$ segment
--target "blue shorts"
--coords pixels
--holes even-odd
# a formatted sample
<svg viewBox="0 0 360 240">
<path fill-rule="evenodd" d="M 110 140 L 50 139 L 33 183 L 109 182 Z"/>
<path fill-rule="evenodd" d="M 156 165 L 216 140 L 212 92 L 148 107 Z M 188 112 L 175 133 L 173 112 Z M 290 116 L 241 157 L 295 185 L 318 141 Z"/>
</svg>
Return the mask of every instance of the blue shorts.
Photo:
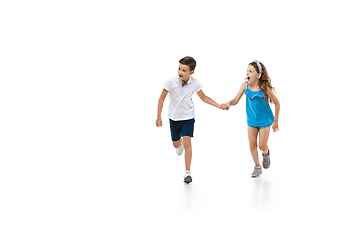
<svg viewBox="0 0 360 240">
<path fill-rule="evenodd" d="M 266 126 L 250 126 L 248 127 L 258 128 L 258 130 L 259 130 L 272 126 L 270 125 Z"/>
<path fill-rule="evenodd" d="M 174 121 L 170 119 L 169 118 L 170 124 L 170 126 L 172 141 L 176 141 L 180 140 L 182 136 L 186 136 L 193 137 L 194 127 L 195 120 L 193 119 L 186 120 L 180 121 Z"/>
</svg>

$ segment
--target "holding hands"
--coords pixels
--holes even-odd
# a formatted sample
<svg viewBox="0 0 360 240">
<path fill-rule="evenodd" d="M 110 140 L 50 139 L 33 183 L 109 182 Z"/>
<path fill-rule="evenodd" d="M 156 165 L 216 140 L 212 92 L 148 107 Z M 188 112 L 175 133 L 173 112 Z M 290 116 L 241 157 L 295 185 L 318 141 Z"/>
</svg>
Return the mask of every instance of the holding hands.
<svg viewBox="0 0 360 240">
<path fill-rule="evenodd" d="M 229 103 L 225 103 L 220 105 L 220 109 L 225 110 L 229 110 L 230 108 L 230 103 L 228 102 Z"/>
</svg>

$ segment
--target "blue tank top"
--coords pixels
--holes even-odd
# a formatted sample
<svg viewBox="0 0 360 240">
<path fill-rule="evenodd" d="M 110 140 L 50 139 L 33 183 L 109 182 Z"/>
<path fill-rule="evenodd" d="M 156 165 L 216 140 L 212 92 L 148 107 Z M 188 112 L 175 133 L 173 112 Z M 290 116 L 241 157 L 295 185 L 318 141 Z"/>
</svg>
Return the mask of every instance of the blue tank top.
<svg viewBox="0 0 360 240">
<path fill-rule="evenodd" d="M 246 104 L 247 122 L 248 126 L 257 127 L 273 125 L 274 117 L 270 107 L 269 103 L 264 100 L 264 93 L 262 90 L 258 91 L 251 91 L 248 87 L 249 84 L 247 84 L 247 87 L 244 92 L 246 96 Z M 265 99 L 268 99 L 267 95 Z"/>
</svg>

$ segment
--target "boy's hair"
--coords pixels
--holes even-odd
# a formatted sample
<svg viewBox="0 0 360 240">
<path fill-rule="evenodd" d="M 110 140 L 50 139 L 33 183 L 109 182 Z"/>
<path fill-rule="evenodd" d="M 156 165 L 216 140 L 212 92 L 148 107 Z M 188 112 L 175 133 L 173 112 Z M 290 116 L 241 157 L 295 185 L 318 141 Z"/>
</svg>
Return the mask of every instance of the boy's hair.
<svg viewBox="0 0 360 240">
<path fill-rule="evenodd" d="M 259 80 L 259 86 L 264 92 L 264 99 L 266 102 L 270 101 L 270 103 L 273 103 L 271 99 L 270 98 L 266 98 L 268 95 L 268 91 L 273 91 L 275 94 L 275 89 L 276 88 L 272 87 L 271 80 L 265 67 L 261 62 L 258 63 L 261 65 L 262 71 L 261 76 Z M 258 67 L 256 62 L 252 62 L 248 64 L 252 66 L 256 69 L 257 73 L 259 73 L 259 67 Z"/>
<path fill-rule="evenodd" d="M 179 63 L 185 65 L 187 65 L 189 67 L 190 71 L 193 71 L 194 70 L 196 66 L 196 62 L 194 58 L 187 56 L 179 60 Z"/>
</svg>

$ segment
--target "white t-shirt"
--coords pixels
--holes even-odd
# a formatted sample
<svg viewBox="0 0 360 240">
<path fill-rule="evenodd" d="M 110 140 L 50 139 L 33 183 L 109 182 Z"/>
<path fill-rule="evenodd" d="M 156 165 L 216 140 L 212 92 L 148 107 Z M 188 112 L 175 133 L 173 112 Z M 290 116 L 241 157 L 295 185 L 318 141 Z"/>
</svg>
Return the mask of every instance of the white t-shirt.
<svg viewBox="0 0 360 240">
<path fill-rule="evenodd" d="M 171 120 L 176 121 L 186 120 L 190 119 L 195 118 L 194 105 L 192 98 L 193 93 L 202 90 L 203 87 L 199 81 L 191 76 L 190 78 L 184 86 L 182 80 L 181 81 L 177 75 L 167 80 L 163 85 L 164 89 L 170 92 L 169 93 L 170 99 L 170 103 L 168 112 L 168 116 Z"/>
</svg>

